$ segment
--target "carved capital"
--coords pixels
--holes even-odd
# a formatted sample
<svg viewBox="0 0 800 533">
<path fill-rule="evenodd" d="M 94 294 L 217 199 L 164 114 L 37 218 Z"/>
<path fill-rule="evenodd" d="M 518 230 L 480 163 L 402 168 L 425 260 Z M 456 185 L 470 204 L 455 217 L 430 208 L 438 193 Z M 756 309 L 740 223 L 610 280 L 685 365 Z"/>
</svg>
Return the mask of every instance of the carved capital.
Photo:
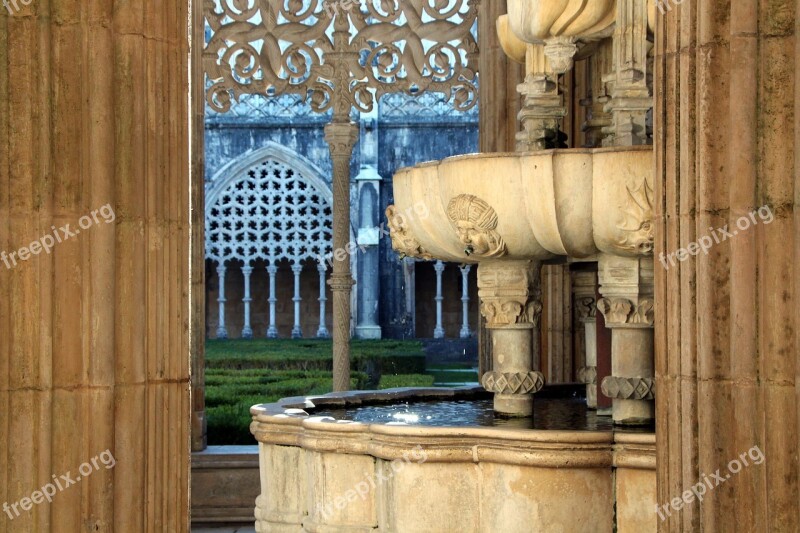
<svg viewBox="0 0 800 533">
<path fill-rule="evenodd" d="M 487 258 L 501 257 L 507 254 L 506 244 L 501 236 L 497 233 L 498 217 L 496 211 L 485 201 L 473 195 L 463 194 L 451 199 L 448 205 L 447 212 L 448 217 L 460 240 L 464 245 L 464 251 L 466 255 Z"/>
<path fill-rule="evenodd" d="M 653 326 L 654 322 L 654 303 L 652 299 L 648 298 L 643 298 L 636 304 L 625 298 L 601 298 L 598 302 L 597 307 L 604 316 L 609 327 L 616 325 L 630 325 Z"/>
<path fill-rule="evenodd" d="M 394 205 L 389 205 L 385 211 L 388 221 L 388 225 L 393 249 L 400 254 L 401 259 L 407 257 L 413 257 L 426 260 L 432 260 L 431 254 L 422 247 L 409 228 L 405 215 L 398 213 Z"/>
<path fill-rule="evenodd" d="M 554 72 L 562 74 L 572 69 L 573 65 L 573 59 L 578 50 L 574 37 L 559 36 L 551 38 L 545 40 L 544 52 L 547 57 Z"/>
<path fill-rule="evenodd" d="M 325 126 L 324 130 L 325 134 L 325 139 L 329 146 L 333 157 L 351 157 L 355 145 L 359 137 L 359 128 L 357 124 L 350 122 L 331 122 Z"/>
<path fill-rule="evenodd" d="M 601 386 L 602 392 L 608 397 L 614 399 L 641 400 L 652 400 L 655 396 L 655 380 L 651 378 L 609 376 L 603 379 Z"/>
<path fill-rule="evenodd" d="M 594 320 L 596 315 L 596 305 L 594 297 L 584 296 L 585 297 L 576 298 L 575 305 L 575 310 L 577 318 L 582 321 Z"/>
<path fill-rule="evenodd" d="M 350 274 L 338 274 L 334 273 L 328 280 L 328 284 L 331 288 L 332 291 L 349 291 L 355 283 L 353 279 Z"/>
<path fill-rule="evenodd" d="M 491 371 L 484 374 L 481 381 L 482 386 L 488 391 L 496 393 L 507 394 L 532 394 L 538 392 L 544 386 L 544 377 L 542 373 L 537 371 L 523 372 L 503 372 Z"/>
<path fill-rule="evenodd" d="M 595 366 L 587 366 L 579 369 L 577 375 L 579 382 L 589 384 L 596 384 L 597 380 L 597 370 Z"/>
<path fill-rule="evenodd" d="M 479 296 L 481 300 L 481 312 L 487 320 L 487 327 L 492 328 L 516 325 L 527 325 L 534 328 L 538 324 L 542 309 L 539 292 L 539 264 L 531 261 L 509 261 L 494 263 L 480 263 L 478 271 Z"/>
</svg>

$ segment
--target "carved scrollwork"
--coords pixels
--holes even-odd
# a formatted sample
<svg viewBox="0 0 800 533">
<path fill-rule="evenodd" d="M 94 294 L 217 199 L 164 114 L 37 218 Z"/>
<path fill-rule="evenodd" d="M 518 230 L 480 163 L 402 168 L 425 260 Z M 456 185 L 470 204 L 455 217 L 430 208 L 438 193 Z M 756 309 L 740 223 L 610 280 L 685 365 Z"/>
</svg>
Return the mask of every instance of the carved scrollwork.
<svg viewBox="0 0 800 533">
<path fill-rule="evenodd" d="M 612 399 L 643 400 L 652 400 L 655 396 L 655 380 L 650 378 L 608 376 L 602 380 L 601 389 L 603 394 Z"/>
<path fill-rule="evenodd" d="M 608 325 L 632 324 L 650 326 L 654 325 L 654 303 L 652 299 L 646 298 L 641 299 L 637 305 L 625 298 L 601 298 L 598 302 L 597 307 L 605 318 Z"/>
<path fill-rule="evenodd" d="M 204 53 L 204 67 L 210 81 L 206 99 L 214 111 L 227 112 L 233 100 L 247 94 L 274 96 L 292 93 L 308 100 L 315 111 L 324 112 L 333 109 L 335 117 L 349 117 L 352 108 L 369 113 L 378 97 L 393 91 L 416 95 L 429 91 L 447 94 L 457 109 L 465 111 L 477 104 L 477 43 L 472 30 L 476 22 L 479 0 L 457 0 L 453 2 L 398 2 L 394 0 L 368 0 L 357 3 L 328 0 L 283 0 L 277 1 L 205 0 L 204 9 L 206 20 L 212 32 Z"/>
<path fill-rule="evenodd" d="M 481 304 L 481 313 L 486 318 L 488 327 L 493 327 L 504 326 L 514 324 L 532 324 L 534 327 L 538 325 L 542 310 L 542 306 L 541 302 L 535 301 L 530 301 L 524 304 L 519 301 L 511 299 L 495 299 L 486 301 Z"/>
<path fill-rule="evenodd" d="M 541 390 L 544 385 L 544 377 L 542 373 L 537 371 L 523 372 L 505 372 L 489 371 L 482 376 L 481 384 L 486 390 L 490 392 L 505 394 L 532 394 Z"/>
<path fill-rule="evenodd" d="M 501 257 L 507 254 L 507 247 L 502 237 L 497 233 L 498 217 L 495 210 L 485 201 L 473 195 L 463 194 L 451 199 L 448 205 L 447 212 L 449 218 L 458 235 L 459 240 L 465 245 L 465 255 L 487 258 L 494 258 Z"/>
<path fill-rule="evenodd" d="M 618 223 L 617 228 L 625 232 L 624 236 L 616 243 L 623 250 L 641 255 L 653 254 L 654 244 L 653 205 L 653 190 L 645 177 L 641 181 L 637 186 L 627 186 L 628 200 L 623 210 L 623 219 Z"/>
<path fill-rule="evenodd" d="M 385 211 L 388 221 L 388 225 L 393 249 L 400 254 L 401 258 L 408 257 L 413 257 L 426 260 L 432 260 L 432 255 L 423 248 L 407 226 L 407 222 L 403 214 L 398 213 L 394 205 L 389 205 Z"/>
</svg>

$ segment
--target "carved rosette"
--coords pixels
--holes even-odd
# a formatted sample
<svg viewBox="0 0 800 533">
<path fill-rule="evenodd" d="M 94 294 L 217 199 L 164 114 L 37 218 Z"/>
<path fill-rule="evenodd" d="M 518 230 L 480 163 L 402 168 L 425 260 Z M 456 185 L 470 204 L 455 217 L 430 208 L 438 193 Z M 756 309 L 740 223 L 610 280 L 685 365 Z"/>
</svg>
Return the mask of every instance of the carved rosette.
<svg viewBox="0 0 800 533">
<path fill-rule="evenodd" d="M 464 244 L 464 251 L 467 256 L 473 256 L 485 258 L 498 258 L 507 254 L 507 247 L 502 237 L 497 233 L 498 217 L 496 211 L 485 201 L 473 195 L 463 194 L 450 199 L 447 210 L 447 215 L 458 235 L 459 240 Z"/>
<path fill-rule="evenodd" d="M 478 271 L 479 296 L 481 300 L 481 312 L 487 321 L 487 327 L 492 328 L 515 326 L 537 327 L 542 310 L 542 304 L 539 299 L 538 274 L 538 265 L 528 261 L 481 264 Z"/>
<path fill-rule="evenodd" d="M 601 386 L 602 392 L 608 397 L 614 399 L 637 400 L 653 400 L 655 396 L 655 380 L 651 378 L 627 377 L 609 376 L 603 379 Z"/>
<path fill-rule="evenodd" d="M 487 391 L 502 394 L 533 394 L 541 390 L 544 385 L 544 377 L 542 373 L 537 371 L 523 372 L 505 372 L 489 371 L 483 375 L 481 382 L 482 385 Z"/>
<path fill-rule="evenodd" d="M 598 302 L 597 307 L 605 318 L 606 323 L 609 327 L 623 325 L 627 325 L 648 327 L 652 327 L 654 323 L 654 303 L 652 299 L 648 298 L 643 298 L 636 304 L 625 298 L 601 298 Z"/>
<path fill-rule="evenodd" d="M 627 185 L 628 202 L 623 209 L 623 216 L 616 227 L 624 232 L 617 244 L 622 250 L 639 255 L 649 255 L 653 253 L 654 245 L 653 204 L 653 190 L 646 178 L 642 178 L 641 182 L 636 186 Z"/>
<path fill-rule="evenodd" d="M 595 366 L 587 366 L 579 369 L 577 375 L 579 382 L 587 384 L 596 384 L 597 380 L 597 370 Z"/>
<path fill-rule="evenodd" d="M 433 259 L 430 253 L 422 247 L 416 238 L 409 229 L 404 214 L 398 213 L 394 205 L 389 205 L 385 211 L 388 221 L 388 225 L 393 249 L 400 254 L 401 258 L 408 257 L 412 257 L 427 260 Z"/>
</svg>

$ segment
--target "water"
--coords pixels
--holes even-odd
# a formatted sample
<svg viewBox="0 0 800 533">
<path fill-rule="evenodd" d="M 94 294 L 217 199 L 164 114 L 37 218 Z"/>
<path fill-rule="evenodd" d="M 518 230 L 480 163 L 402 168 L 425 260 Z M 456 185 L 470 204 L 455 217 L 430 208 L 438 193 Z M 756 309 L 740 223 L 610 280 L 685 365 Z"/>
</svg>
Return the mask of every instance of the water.
<svg viewBox="0 0 800 533">
<path fill-rule="evenodd" d="M 599 417 L 595 411 L 586 408 L 585 400 L 581 398 L 535 398 L 534 403 L 534 415 L 529 418 L 505 418 L 494 413 L 491 398 L 468 400 L 447 400 L 404 402 L 376 405 L 365 405 L 349 408 L 320 408 L 309 412 L 313 416 L 330 416 L 340 420 L 348 420 L 366 423 L 405 423 L 411 425 L 439 427 L 504 427 L 518 429 L 568 430 L 587 430 L 610 431 L 614 428 L 611 417 Z"/>
</svg>

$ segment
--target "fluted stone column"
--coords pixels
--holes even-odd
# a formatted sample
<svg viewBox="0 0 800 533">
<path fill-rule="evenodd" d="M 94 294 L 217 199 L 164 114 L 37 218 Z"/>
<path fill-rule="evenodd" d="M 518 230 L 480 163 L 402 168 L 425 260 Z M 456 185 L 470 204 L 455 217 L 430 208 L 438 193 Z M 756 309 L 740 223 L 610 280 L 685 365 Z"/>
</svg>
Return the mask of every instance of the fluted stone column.
<svg viewBox="0 0 800 533">
<path fill-rule="evenodd" d="M 80 218 L 106 206 L 108 217 L 13 266 L 0 266 L 0 502 L 15 503 L 64 474 L 77 482 L 45 502 L 22 508 L 12 521 L 4 511 L 0 518 L 1 532 L 154 531 L 189 532 L 190 370 L 190 322 L 190 255 L 190 189 L 203 175 L 190 175 L 188 73 L 188 2 L 19 2 L 19 11 L 0 10 L 0 251 L 15 252 L 69 224 L 73 232 Z M 99 467 L 77 481 L 78 467 L 105 452 L 114 457 L 114 468 Z M 193 329 L 191 334 L 205 337 L 202 329 Z"/>
<path fill-rule="evenodd" d="M 708 254 L 689 255 L 675 266 L 655 265 L 658 486 L 658 502 L 666 503 L 719 467 L 724 476 L 730 462 L 757 445 L 765 461 L 747 466 L 703 497 L 670 512 L 658 526 L 662 532 L 763 531 L 800 531 L 800 465 L 798 459 L 800 417 L 800 314 L 797 309 L 800 286 L 800 150 L 800 40 L 798 36 L 798 1 L 778 2 L 707 0 L 699 2 L 669 2 L 670 9 L 656 17 L 654 140 L 657 170 L 655 184 L 656 257 L 677 252 L 712 234 L 711 228 L 735 229 L 736 221 L 759 209 L 774 216 L 770 223 L 756 215 L 757 224 L 709 248 Z"/>
<path fill-rule="evenodd" d="M 538 324 L 542 308 L 539 281 L 541 264 L 535 261 L 513 260 L 480 262 L 478 269 L 478 282 L 481 311 L 487 322 L 487 328 L 490 332 L 493 357 L 493 369 L 482 376 L 482 384 L 486 390 L 494 393 L 494 411 L 509 416 L 530 416 L 533 411 L 533 395 L 544 385 L 544 377 L 538 370 L 538 347 L 539 339 Z"/>
<path fill-rule="evenodd" d="M 357 125 L 348 121 L 335 121 L 325 126 L 325 139 L 329 145 L 333 161 L 334 172 L 333 181 L 333 251 L 347 250 L 350 237 L 350 162 L 355 144 L 358 139 L 359 129 Z M 334 254 L 333 272 L 328 282 L 332 290 L 333 300 L 333 391 L 344 391 L 350 389 L 350 353 L 351 293 L 354 283 L 351 272 L 350 254 Z"/>
<path fill-rule="evenodd" d="M 612 375 L 605 378 L 601 384 L 603 393 L 613 400 L 612 414 L 615 425 L 638 425 L 651 423 L 655 415 L 654 395 L 655 391 L 653 341 L 654 311 L 653 292 L 653 257 L 631 258 L 602 255 L 599 264 L 599 280 L 601 297 L 596 306 L 604 316 L 606 327 L 612 331 Z"/>
</svg>

